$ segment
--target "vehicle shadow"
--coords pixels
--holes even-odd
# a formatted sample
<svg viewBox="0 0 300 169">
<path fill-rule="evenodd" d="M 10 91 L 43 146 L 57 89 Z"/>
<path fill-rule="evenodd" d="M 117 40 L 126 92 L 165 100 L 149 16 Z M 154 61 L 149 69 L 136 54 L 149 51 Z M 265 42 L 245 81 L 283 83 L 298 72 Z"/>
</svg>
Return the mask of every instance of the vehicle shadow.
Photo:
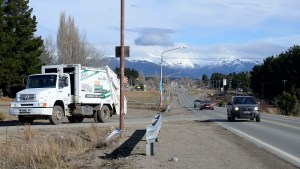
<svg viewBox="0 0 300 169">
<path fill-rule="evenodd" d="M 236 120 L 232 122 L 233 121 L 229 121 L 226 119 L 209 119 L 205 120 L 195 120 L 195 122 L 206 123 L 221 122 L 231 123 L 240 122 L 249 122 L 249 120 Z"/>
<path fill-rule="evenodd" d="M 109 154 L 104 155 L 106 156 L 99 156 L 99 158 L 104 159 L 117 159 L 121 157 L 127 157 L 131 155 L 131 153 L 137 144 L 141 141 L 144 136 L 146 132 L 145 128 L 144 130 L 136 130 L 125 142 L 112 152 Z"/>
<path fill-rule="evenodd" d="M 4 127 L 17 126 L 22 126 L 24 125 L 20 124 L 18 120 L 11 120 L 9 121 L 0 121 L 0 127 Z M 32 122 L 34 123 L 30 125 L 50 125 L 49 122 Z"/>
</svg>

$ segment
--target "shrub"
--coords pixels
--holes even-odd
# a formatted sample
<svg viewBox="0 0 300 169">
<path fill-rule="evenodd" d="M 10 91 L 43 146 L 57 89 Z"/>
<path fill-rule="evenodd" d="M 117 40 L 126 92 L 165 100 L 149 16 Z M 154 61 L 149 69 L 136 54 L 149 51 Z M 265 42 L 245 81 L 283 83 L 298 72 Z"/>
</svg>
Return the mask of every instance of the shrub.
<svg viewBox="0 0 300 169">
<path fill-rule="evenodd" d="M 1 121 L 5 120 L 6 116 L 5 113 L 1 112 L 0 113 L 0 121 Z"/>
<path fill-rule="evenodd" d="M 297 114 L 296 109 L 295 110 L 298 101 L 295 95 L 291 95 L 290 93 L 284 92 L 278 97 L 277 104 L 280 110 L 283 115 L 291 115 L 291 114 L 295 115 Z"/>
<path fill-rule="evenodd" d="M 225 102 L 221 100 L 217 102 L 217 106 L 220 107 L 221 107 L 225 106 Z"/>
</svg>

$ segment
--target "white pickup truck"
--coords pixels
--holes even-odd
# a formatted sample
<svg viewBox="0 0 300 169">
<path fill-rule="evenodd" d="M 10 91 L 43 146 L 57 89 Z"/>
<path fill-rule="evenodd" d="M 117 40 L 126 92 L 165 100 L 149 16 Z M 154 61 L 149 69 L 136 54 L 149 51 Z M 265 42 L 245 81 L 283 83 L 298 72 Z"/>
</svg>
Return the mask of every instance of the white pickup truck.
<svg viewBox="0 0 300 169">
<path fill-rule="evenodd" d="M 18 115 L 19 122 L 23 124 L 28 123 L 32 124 L 35 119 L 49 119 L 51 124 L 61 124 L 66 115 L 70 123 L 77 123 L 81 122 L 86 118 L 94 118 L 96 122 L 105 122 L 113 115 L 120 115 L 120 82 L 115 73 L 108 66 L 97 68 L 84 67 L 79 64 L 67 64 L 65 65 L 50 65 L 42 66 L 42 73 L 30 75 L 27 81 L 26 89 L 23 90 L 17 93 L 15 101 L 12 102 L 9 114 L 14 116 Z M 124 114 L 127 114 L 127 102 L 125 97 L 124 100 Z"/>
</svg>

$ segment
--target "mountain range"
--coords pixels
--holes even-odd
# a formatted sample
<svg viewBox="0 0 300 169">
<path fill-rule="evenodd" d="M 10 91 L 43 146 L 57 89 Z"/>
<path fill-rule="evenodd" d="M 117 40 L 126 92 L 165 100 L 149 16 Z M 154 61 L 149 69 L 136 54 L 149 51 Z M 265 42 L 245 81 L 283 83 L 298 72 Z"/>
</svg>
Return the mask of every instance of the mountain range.
<svg viewBox="0 0 300 169">
<path fill-rule="evenodd" d="M 202 66 L 198 64 L 188 65 L 190 66 L 185 66 L 179 65 L 175 66 L 163 64 L 163 76 L 178 77 L 184 77 L 196 79 L 201 78 L 204 73 L 210 78 L 212 73 L 219 73 L 228 74 L 233 72 L 238 73 L 246 71 L 251 71 L 254 66 L 261 64 L 260 62 L 246 59 L 240 59 L 232 57 L 228 58 L 220 58 L 213 61 L 212 64 Z M 153 76 L 160 76 L 160 65 L 154 62 L 143 60 L 131 60 L 125 59 L 125 68 L 134 69 L 141 73 L 142 72 L 146 77 Z M 116 67 L 120 67 L 120 60 L 117 58 L 109 57 L 104 60 L 113 71 Z"/>
</svg>

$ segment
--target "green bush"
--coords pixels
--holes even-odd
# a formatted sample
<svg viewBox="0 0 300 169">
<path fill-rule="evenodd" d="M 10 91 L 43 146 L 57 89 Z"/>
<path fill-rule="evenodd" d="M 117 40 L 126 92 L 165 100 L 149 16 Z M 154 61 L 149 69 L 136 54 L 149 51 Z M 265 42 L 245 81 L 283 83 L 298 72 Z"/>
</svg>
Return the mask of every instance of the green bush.
<svg viewBox="0 0 300 169">
<path fill-rule="evenodd" d="M 6 117 L 6 115 L 2 112 L 0 112 L 0 121 L 3 121 Z"/>
<path fill-rule="evenodd" d="M 284 92 L 278 97 L 277 104 L 280 110 L 283 115 L 292 115 L 290 114 L 296 115 L 297 113 L 296 108 L 298 101 L 295 95 L 291 95 L 290 93 Z"/>
<path fill-rule="evenodd" d="M 218 107 L 223 107 L 225 104 L 225 102 L 221 100 L 222 101 L 218 101 L 217 104 Z"/>
</svg>

